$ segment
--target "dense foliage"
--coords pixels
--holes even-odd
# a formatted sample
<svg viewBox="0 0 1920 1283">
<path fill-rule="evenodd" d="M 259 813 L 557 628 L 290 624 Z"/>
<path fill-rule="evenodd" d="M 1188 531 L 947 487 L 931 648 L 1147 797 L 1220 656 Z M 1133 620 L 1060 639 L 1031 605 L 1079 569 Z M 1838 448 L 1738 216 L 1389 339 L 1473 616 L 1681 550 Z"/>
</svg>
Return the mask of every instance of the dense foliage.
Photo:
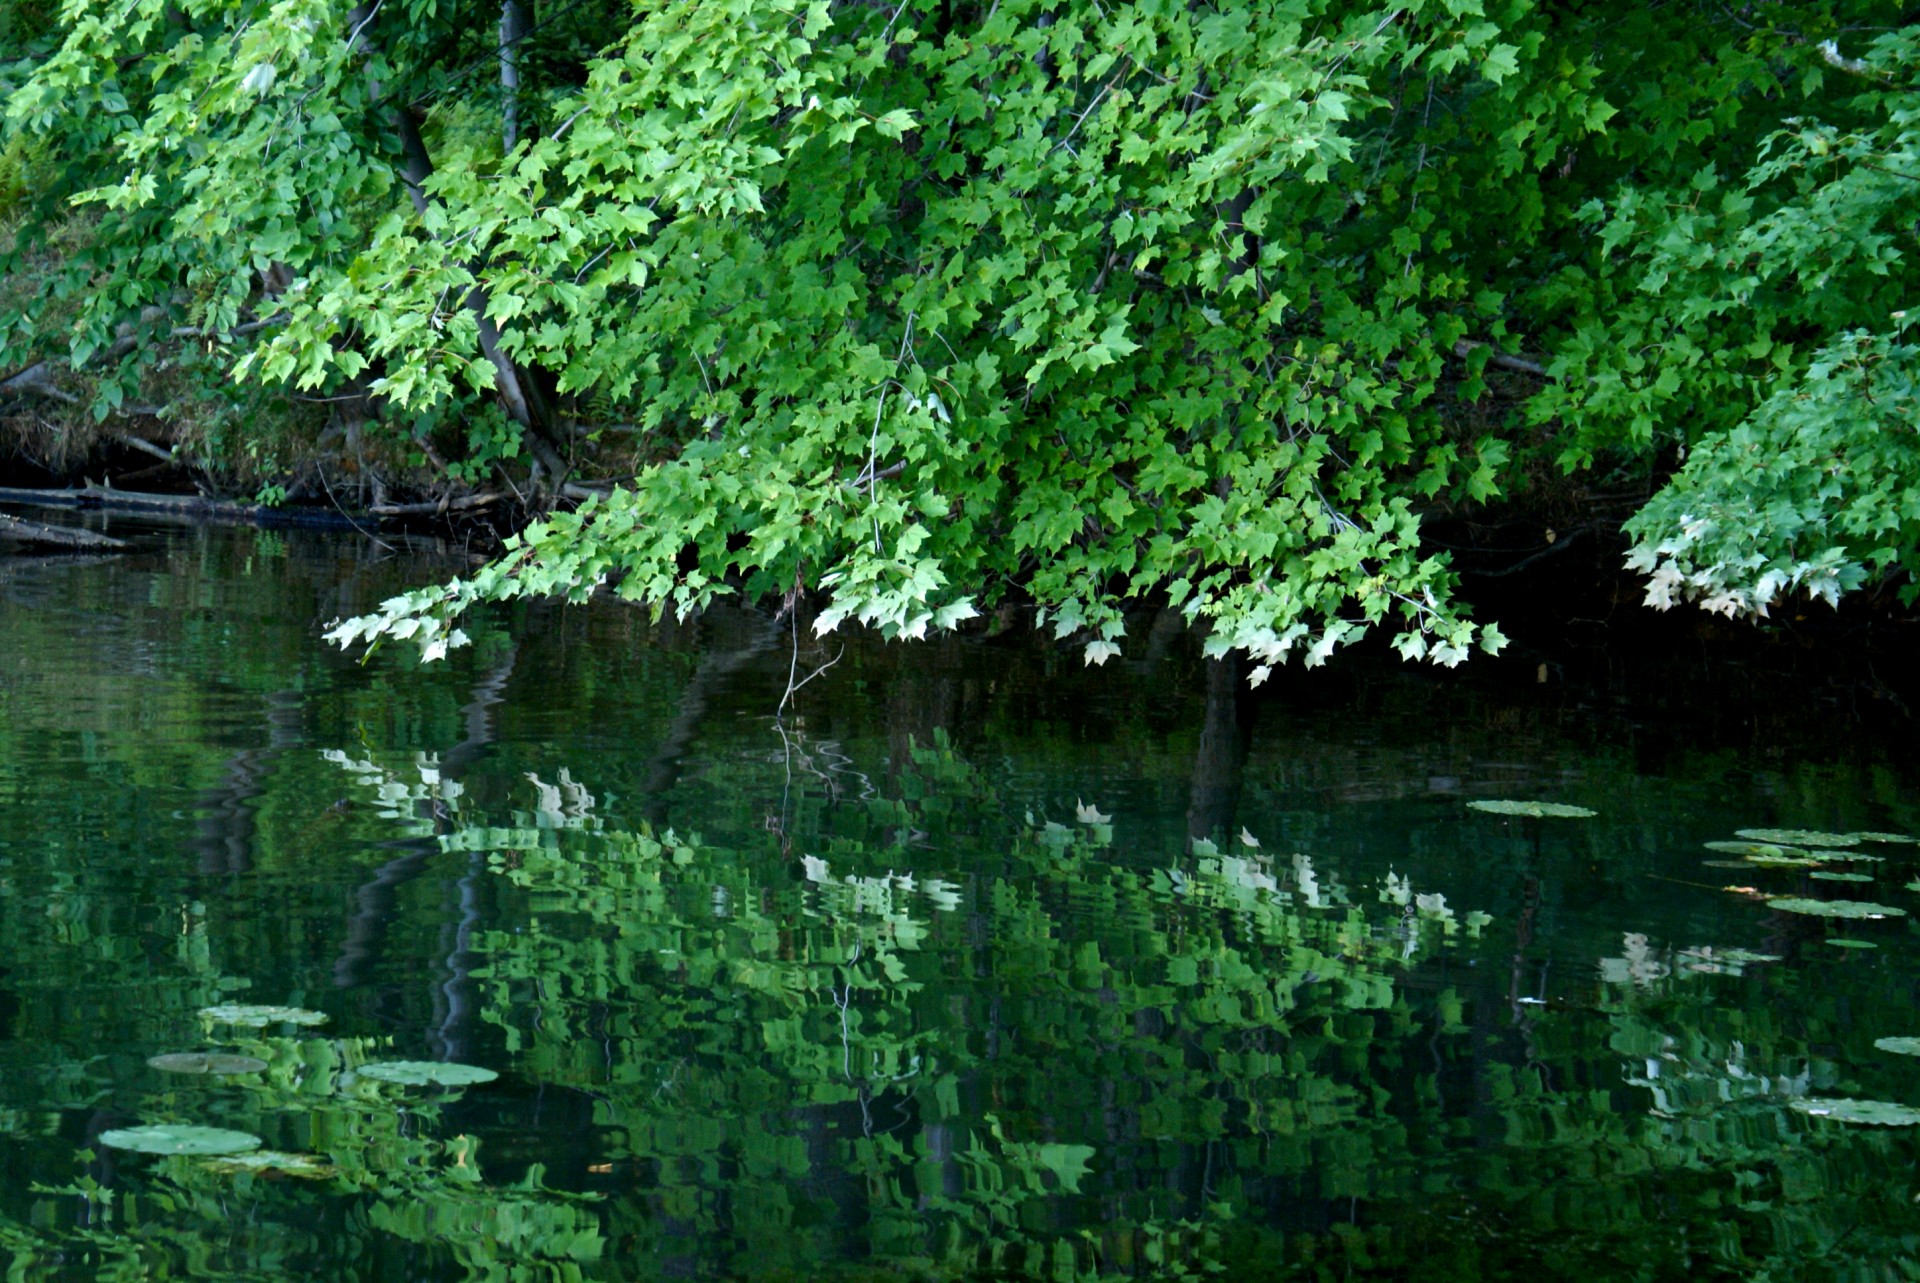
<svg viewBox="0 0 1920 1283">
<path fill-rule="evenodd" d="M 1899 4 L 1568 6 L 1513 0 L 928 3 L 549 0 L 486 12 L 424 0 L 141 0 L 111 15 L 80 4 L 15 24 L 4 116 L 36 167 L 14 255 L 81 210 L 88 231 L 40 300 L 0 318 L 0 360 L 19 364 L 62 336 L 69 364 L 116 362 L 95 393 L 102 415 L 127 399 L 168 351 L 135 336 L 190 334 L 240 380 L 369 403 L 383 422 L 468 482 L 530 458 L 548 494 L 587 497 L 533 525 L 491 567 L 344 625 L 337 640 L 410 636 L 432 657 L 465 638 L 452 621 L 475 601 L 598 588 L 685 613 L 723 595 L 825 590 L 819 630 L 851 618 L 903 637 L 951 626 L 1020 591 L 1094 662 L 1118 653 L 1124 600 L 1162 594 L 1264 672 L 1292 652 L 1311 665 L 1378 624 L 1406 657 L 1451 664 L 1502 639 L 1456 606 L 1446 559 L 1420 543 L 1422 513 L 1489 503 L 1535 463 L 1682 470 L 1631 525 L 1652 598 L 1752 613 L 1788 590 L 1832 597 L 1873 577 L 1911 576 L 1920 542 L 1920 472 L 1907 322 L 1916 206 L 1915 37 Z M 632 471 L 610 491 L 566 489 L 568 463 L 600 453 Z"/>
</svg>

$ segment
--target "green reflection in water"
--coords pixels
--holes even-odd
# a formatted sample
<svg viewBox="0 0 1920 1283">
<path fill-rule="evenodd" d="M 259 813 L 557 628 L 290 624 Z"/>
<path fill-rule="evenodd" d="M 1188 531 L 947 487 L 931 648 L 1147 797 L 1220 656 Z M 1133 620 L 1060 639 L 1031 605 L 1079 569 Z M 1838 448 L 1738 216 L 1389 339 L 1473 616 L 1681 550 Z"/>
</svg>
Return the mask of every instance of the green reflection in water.
<svg viewBox="0 0 1920 1283">
<path fill-rule="evenodd" d="M 0 695 L 0 1240 L 13 1278 L 343 1279 L 968 1278 L 1904 1278 L 1917 1268 L 1912 1132 L 1850 1126 L 1794 1108 L 1807 1100 L 1920 1101 L 1901 1060 L 1872 1043 L 1911 1032 L 1912 919 L 1850 922 L 1877 951 L 1826 950 L 1826 922 L 1770 911 L 1764 896 L 1821 898 L 1804 870 L 1745 868 L 1731 895 L 1698 868 L 1699 848 L 1757 820 L 1913 829 L 1910 777 L 1884 765 L 1761 772 L 1738 749 L 1686 746 L 1657 763 L 1547 718 L 1385 682 L 1427 717 L 1286 713 L 1255 735 L 1218 685 L 1171 661 L 1102 704 L 1044 658 L 970 657 L 924 677 L 875 652 L 810 688 L 806 723 L 770 726 L 788 658 L 764 620 L 712 621 L 696 646 L 612 612 L 510 619 L 450 669 L 348 664 L 313 644 L 313 623 L 367 605 L 418 565 L 384 566 L 363 546 L 244 535 L 162 540 L 148 563 L 49 566 L 0 578 L 6 677 Z M 103 1131 L 162 1123 L 258 1135 L 270 1162 L 118 1154 L 97 1143 Z M 1601 813 L 1572 825 L 1469 814 L 1463 797 L 1568 797 Z M 470 1086 L 383 1083 L 360 1068 L 390 1061 L 468 1062 L 502 1075 Z M 208 1025 L 200 1010 L 240 1002 L 323 1011 L 317 1027 Z M 147 1059 L 181 1051 L 264 1061 L 252 1074 L 164 1074 Z M 1913 877 L 1911 852 L 1890 845 L 1887 888 Z M 1709 807 L 1744 770 L 1766 785 Z M 1145 693 L 1206 687 L 1168 710 Z"/>
</svg>

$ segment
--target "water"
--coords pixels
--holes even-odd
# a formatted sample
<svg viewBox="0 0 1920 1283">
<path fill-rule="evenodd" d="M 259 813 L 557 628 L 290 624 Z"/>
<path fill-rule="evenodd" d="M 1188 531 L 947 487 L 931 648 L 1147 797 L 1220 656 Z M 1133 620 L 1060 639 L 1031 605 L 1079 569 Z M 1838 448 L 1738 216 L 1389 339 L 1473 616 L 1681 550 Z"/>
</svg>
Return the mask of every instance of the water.
<svg viewBox="0 0 1920 1283">
<path fill-rule="evenodd" d="M 1912 909 L 1917 847 L 1865 844 L 1864 884 L 1724 860 L 1701 846 L 1753 825 L 1920 833 L 1911 719 L 1882 686 L 1798 660 L 1728 666 L 1722 645 L 1537 653 L 1448 677 L 1360 658 L 1241 697 L 1170 630 L 1142 619 L 1125 661 L 1088 673 L 1074 654 L 1004 637 L 913 649 L 800 635 L 799 676 L 837 658 L 774 720 L 794 662 L 790 625 L 740 613 L 656 628 L 625 608 L 503 610 L 453 660 L 423 671 L 398 654 L 359 663 L 318 642 L 323 623 L 462 563 L 454 552 L 300 534 L 129 526 L 139 551 L 113 560 L 0 561 L 0 1243 L 14 1279 L 582 1279 L 1599 1278 L 1896 1279 L 1920 1272 L 1914 1129 L 1850 1125 L 1806 1112 L 1835 1097 L 1920 1106 L 1919 1062 L 1874 1042 L 1920 1032 L 1912 918 L 1830 921 L 1773 910 L 1764 895 L 1842 896 Z M 237 1129 L 278 1154 L 253 1170 L 109 1147 L 102 1135 L 158 1124 Z M 477 1065 L 500 1076 L 472 1087 L 399 1087 L 361 1070 L 391 1060 Z M 230 1026 L 198 1014 L 218 1003 L 284 1004 L 325 1014 L 325 1025 Z M 148 1058 L 182 1051 L 252 1056 L 267 1067 L 233 1076 L 162 1073 Z M 1465 805 L 1486 798 L 1534 798 L 1593 807 L 1594 819 L 1501 819 Z"/>
</svg>

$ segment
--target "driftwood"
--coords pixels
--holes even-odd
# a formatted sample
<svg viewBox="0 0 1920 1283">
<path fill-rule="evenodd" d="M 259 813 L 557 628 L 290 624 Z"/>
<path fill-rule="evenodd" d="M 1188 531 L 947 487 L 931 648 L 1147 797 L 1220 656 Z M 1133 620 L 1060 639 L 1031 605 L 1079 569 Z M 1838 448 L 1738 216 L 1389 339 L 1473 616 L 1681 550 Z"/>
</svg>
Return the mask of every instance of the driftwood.
<svg viewBox="0 0 1920 1283">
<path fill-rule="evenodd" d="M 504 494 L 496 492 L 487 492 L 463 497 L 404 504 L 382 503 L 373 505 L 366 510 L 369 515 L 380 517 L 414 516 L 421 515 L 440 515 L 451 512 L 472 510 L 492 505 L 506 498 Z"/>
<path fill-rule="evenodd" d="M 194 495 L 174 495 L 122 490 L 90 484 L 84 488 L 55 490 L 0 488 L 0 504 L 89 509 L 145 515 L 246 522 L 252 524 L 358 528 L 384 520 L 475 511 L 506 501 L 512 496 L 496 491 L 415 503 L 377 503 L 358 513 L 341 509 L 287 508 L 215 499 Z M 582 488 L 577 498 L 593 493 Z"/>
<path fill-rule="evenodd" d="M 41 547 L 54 547 L 90 551 L 122 550 L 129 546 L 123 541 L 81 528 L 44 524 L 0 514 L 0 542 L 9 542 Z"/>
<path fill-rule="evenodd" d="M 1517 356 L 1494 350 L 1487 357 L 1488 364 L 1541 378 L 1551 378 L 1549 371 L 1540 363 Z M 1481 341 L 1468 339 L 1459 339 L 1452 350 L 1456 356 L 1465 359 L 1473 350 L 1491 346 Z"/>
<path fill-rule="evenodd" d="M 265 525 L 335 528 L 357 528 L 351 514 L 313 509 L 288 509 L 188 495 L 169 495 L 120 490 L 90 485 L 82 489 L 46 490 L 0 488 L 0 503 L 56 507 L 82 508 L 139 515 L 237 522 Z"/>
</svg>

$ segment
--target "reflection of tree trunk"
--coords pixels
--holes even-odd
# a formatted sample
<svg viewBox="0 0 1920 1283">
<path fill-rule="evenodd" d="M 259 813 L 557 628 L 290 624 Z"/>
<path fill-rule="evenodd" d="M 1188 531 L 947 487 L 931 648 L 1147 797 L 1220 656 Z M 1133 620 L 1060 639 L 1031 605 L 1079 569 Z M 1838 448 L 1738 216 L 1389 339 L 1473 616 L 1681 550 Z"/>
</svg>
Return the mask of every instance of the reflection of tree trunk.
<svg viewBox="0 0 1920 1283">
<path fill-rule="evenodd" d="M 222 785 L 199 795 L 192 809 L 199 815 L 193 848 L 198 854 L 198 872 L 204 875 L 241 874 L 251 870 L 257 820 L 254 803 L 264 790 L 264 777 L 272 760 L 283 750 L 302 743 L 300 695 L 292 690 L 268 695 L 268 743 L 265 748 L 244 750 L 228 760 Z"/>
<path fill-rule="evenodd" d="M 666 795 L 679 780 L 682 762 L 697 737 L 712 697 L 725 687 L 727 677 L 770 649 L 786 634 L 775 621 L 764 622 L 743 648 L 729 651 L 710 651 L 700 662 L 683 691 L 676 714 L 660 744 L 645 765 L 643 789 L 645 817 L 653 824 L 664 825 L 667 817 Z"/>
<path fill-rule="evenodd" d="M 429 856 L 438 852 L 437 844 L 414 850 L 379 867 L 373 879 L 355 890 L 355 909 L 333 971 L 335 987 L 352 988 L 361 982 L 363 965 L 378 959 L 393 912 L 397 889 L 421 872 Z M 448 778 L 472 761 L 493 742 L 495 731 L 492 709 L 501 703 L 517 657 L 517 645 L 474 687 L 472 699 L 462 708 L 467 736 L 441 756 L 441 777 Z M 447 984 L 470 987 L 471 954 L 457 947 L 448 962 L 453 973 Z M 440 1037 L 447 1037 L 447 1026 L 443 1020 Z"/>
<path fill-rule="evenodd" d="M 934 732 L 950 730 L 956 725 L 960 694 L 956 680 L 949 672 L 927 670 L 923 665 L 904 662 L 896 673 L 890 693 L 887 723 L 888 747 L 888 782 L 895 785 L 912 763 L 911 751 L 914 746 L 925 748 L 933 742 Z"/>
<path fill-rule="evenodd" d="M 414 850 L 380 867 L 373 880 L 361 885 L 355 892 L 355 911 L 348 924 L 347 934 L 333 972 L 335 987 L 352 988 L 359 984 L 362 964 L 376 958 L 384 940 L 387 925 L 392 916 L 396 890 L 419 873 L 433 850 Z"/>
<path fill-rule="evenodd" d="M 467 1031 L 474 1005 L 472 938 L 480 920 L 479 895 L 481 877 L 486 867 L 484 853 L 474 852 L 469 854 L 466 874 L 456 883 L 458 919 L 443 935 L 443 947 L 449 948 L 446 964 L 447 976 L 435 1001 L 438 1022 L 430 1041 L 441 1060 L 462 1061 L 467 1058 Z"/>
<path fill-rule="evenodd" d="M 1194 763 L 1187 823 L 1189 839 L 1214 839 L 1233 833 L 1250 737 L 1250 719 L 1240 657 L 1235 653 L 1207 662 L 1207 688 L 1204 721 Z"/>
</svg>

